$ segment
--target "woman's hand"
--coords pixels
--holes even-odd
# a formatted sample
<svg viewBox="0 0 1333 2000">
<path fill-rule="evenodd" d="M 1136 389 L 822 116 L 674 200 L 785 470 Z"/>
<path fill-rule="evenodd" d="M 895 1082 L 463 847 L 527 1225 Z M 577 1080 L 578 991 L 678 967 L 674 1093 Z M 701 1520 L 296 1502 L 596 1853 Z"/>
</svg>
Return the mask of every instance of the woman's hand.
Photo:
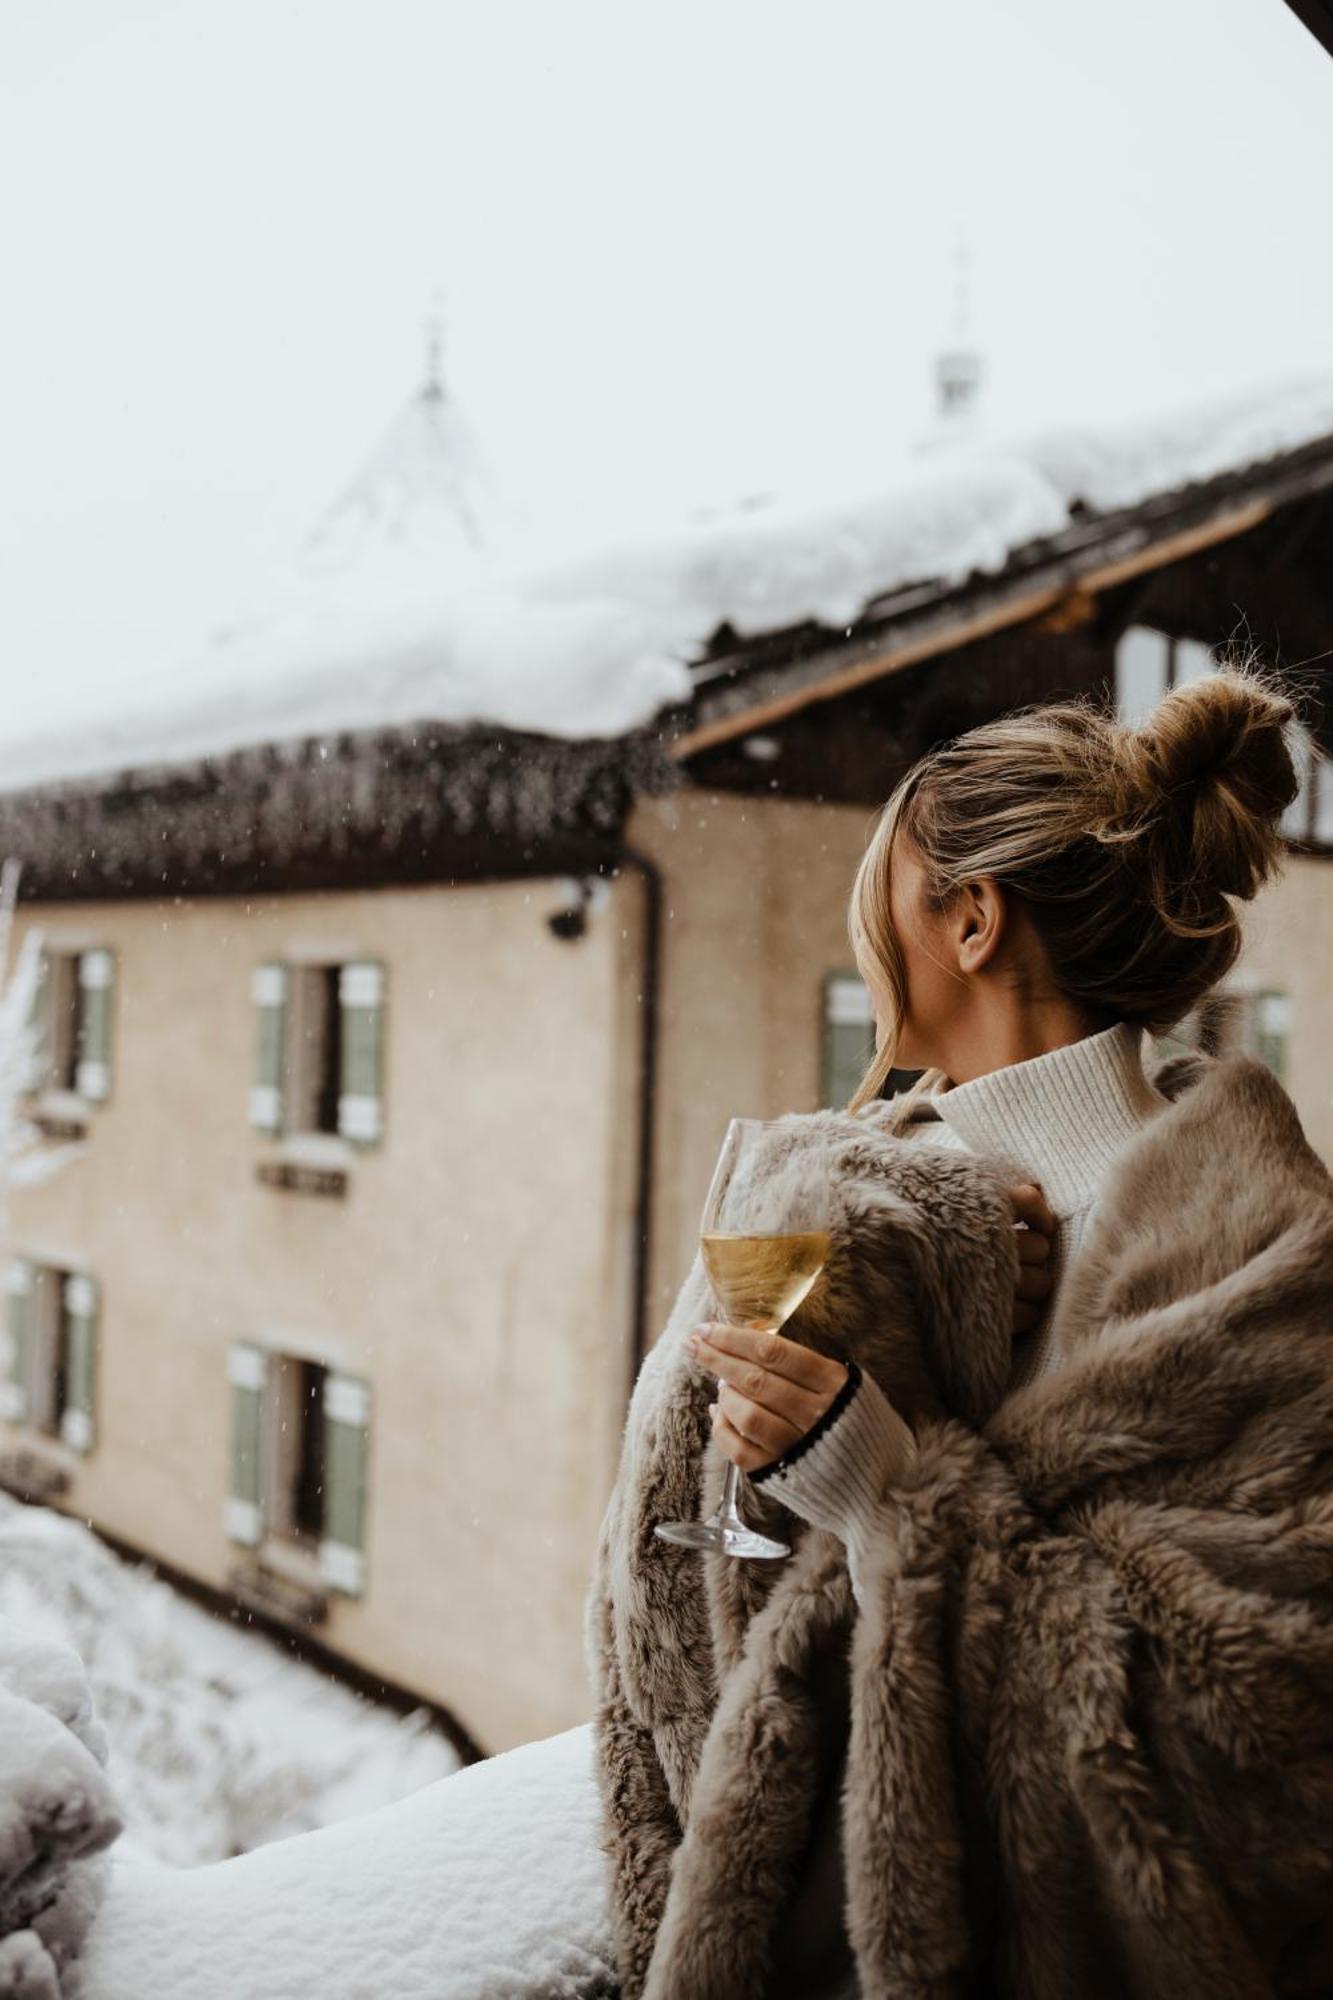
<svg viewBox="0 0 1333 2000">
<path fill-rule="evenodd" d="M 820 1419 L 841 1388 L 849 1373 L 843 1364 L 790 1340 L 772 1329 L 710 1321 L 698 1325 L 684 1342 L 691 1357 L 720 1380 L 718 1398 L 712 1410 L 715 1437 L 723 1453 L 747 1473 L 771 1463 Z"/>
<path fill-rule="evenodd" d="M 769 1464 L 812 1428 L 836 1397 L 848 1374 L 843 1364 L 788 1339 L 771 1329 L 711 1321 L 700 1323 L 686 1339 L 687 1352 L 719 1380 L 719 1394 L 712 1411 L 714 1436 L 722 1452 L 747 1474 Z M 1038 1186 L 1024 1182 L 1010 1188 L 1020 1261 L 1012 1314 L 1012 1332 L 1016 1335 L 1032 1330 L 1042 1316 L 1053 1284 L 1048 1266 L 1056 1220 Z"/>
<path fill-rule="evenodd" d="M 1031 1331 L 1037 1324 L 1046 1308 L 1052 1286 L 1049 1262 L 1056 1220 L 1039 1187 L 1032 1183 L 1021 1183 L 1009 1189 L 1017 1221 L 1027 1225 L 1016 1229 L 1020 1265 L 1013 1306 L 1011 1333 L 1015 1336 Z"/>
</svg>

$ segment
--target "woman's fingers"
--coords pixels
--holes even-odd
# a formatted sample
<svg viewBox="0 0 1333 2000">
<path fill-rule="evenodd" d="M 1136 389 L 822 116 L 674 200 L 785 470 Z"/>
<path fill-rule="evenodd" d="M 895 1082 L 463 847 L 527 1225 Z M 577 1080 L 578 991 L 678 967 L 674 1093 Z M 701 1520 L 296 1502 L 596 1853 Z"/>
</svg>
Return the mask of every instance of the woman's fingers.
<svg viewBox="0 0 1333 2000">
<path fill-rule="evenodd" d="M 745 1442 L 756 1448 L 762 1460 L 767 1461 L 788 1448 L 803 1432 L 797 1425 L 745 1397 L 724 1380 L 719 1385 L 717 1402 L 728 1423 Z"/>
<path fill-rule="evenodd" d="M 841 1379 L 842 1365 L 780 1334 L 778 1330 L 719 1321 L 707 1321 L 694 1330 L 713 1347 L 737 1359 L 753 1363 L 799 1387 L 819 1394 Z"/>
<path fill-rule="evenodd" d="M 755 1445 L 737 1431 L 718 1402 L 711 1406 L 710 1412 L 713 1428 L 713 1436 L 722 1452 L 747 1474 L 770 1462 L 775 1454 Z"/>
<path fill-rule="evenodd" d="M 1053 1287 L 1053 1279 L 1049 1267 L 1056 1219 L 1039 1187 L 1033 1183 L 1019 1183 L 1009 1190 L 1016 1221 L 1026 1226 L 1016 1228 L 1015 1236 L 1019 1261 L 1011 1318 L 1011 1332 L 1017 1336 L 1032 1331 L 1042 1318 Z"/>
<path fill-rule="evenodd" d="M 1017 1221 L 1026 1223 L 1030 1230 L 1040 1231 L 1048 1236 L 1053 1235 L 1056 1227 L 1056 1219 L 1039 1187 L 1033 1183 L 1019 1183 L 1009 1189 L 1010 1197 Z"/>
<path fill-rule="evenodd" d="M 745 1402 L 783 1421 L 790 1432 L 778 1449 L 809 1429 L 833 1400 L 848 1374 L 843 1364 L 791 1342 L 770 1329 L 760 1329 L 708 1321 L 692 1333 L 685 1344 L 691 1355 L 720 1381 L 731 1386 Z"/>
<path fill-rule="evenodd" d="M 728 1351 L 721 1346 L 722 1329 L 714 1328 L 712 1340 L 698 1336 L 691 1350 L 695 1359 L 721 1382 L 728 1384 L 742 1397 L 786 1421 L 796 1436 L 810 1428 L 836 1393 L 838 1382 L 832 1383 L 826 1394 L 819 1395 L 766 1368 L 759 1362 Z M 738 1329 L 728 1328 L 726 1334 L 733 1334 Z"/>
</svg>

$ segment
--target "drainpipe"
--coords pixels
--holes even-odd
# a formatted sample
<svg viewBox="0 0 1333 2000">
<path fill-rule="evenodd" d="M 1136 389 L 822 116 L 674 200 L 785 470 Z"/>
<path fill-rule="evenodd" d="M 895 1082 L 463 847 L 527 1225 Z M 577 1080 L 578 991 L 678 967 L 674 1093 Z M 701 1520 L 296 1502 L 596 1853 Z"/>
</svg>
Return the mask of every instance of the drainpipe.
<svg viewBox="0 0 1333 2000">
<path fill-rule="evenodd" d="M 659 1021 L 658 1005 L 661 973 L 663 878 L 657 863 L 639 851 L 620 842 L 606 854 L 611 864 L 635 867 L 643 878 L 645 893 L 645 927 L 643 961 L 641 1035 L 638 1086 L 638 1154 L 636 1171 L 634 1284 L 629 1380 L 631 1390 L 647 1350 L 647 1322 Z"/>
</svg>

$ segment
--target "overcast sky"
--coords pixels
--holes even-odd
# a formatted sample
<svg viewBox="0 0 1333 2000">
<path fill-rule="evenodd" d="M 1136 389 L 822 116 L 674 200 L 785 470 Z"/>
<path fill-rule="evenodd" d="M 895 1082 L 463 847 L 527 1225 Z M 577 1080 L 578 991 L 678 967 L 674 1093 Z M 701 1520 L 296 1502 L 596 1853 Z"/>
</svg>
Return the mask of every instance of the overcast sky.
<svg viewBox="0 0 1333 2000">
<path fill-rule="evenodd" d="M 135 680 L 146 662 L 192 649 L 299 540 L 421 379 L 424 317 L 437 288 L 445 295 L 447 376 L 505 488 L 539 514 L 615 527 L 763 491 L 862 479 L 928 420 L 931 355 L 949 335 L 958 232 L 971 244 L 971 309 L 992 419 L 1013 427 L 1150 410 L 1333 362 L 1333 66 L 1280 0 L 1128 0 L 1096 8 L 1058 0 L 475 0 L 0 0 L 0 144 L 4 303 L 0 319 L 0 661 L 11 702 L 36 681 Z"/>
</svg>

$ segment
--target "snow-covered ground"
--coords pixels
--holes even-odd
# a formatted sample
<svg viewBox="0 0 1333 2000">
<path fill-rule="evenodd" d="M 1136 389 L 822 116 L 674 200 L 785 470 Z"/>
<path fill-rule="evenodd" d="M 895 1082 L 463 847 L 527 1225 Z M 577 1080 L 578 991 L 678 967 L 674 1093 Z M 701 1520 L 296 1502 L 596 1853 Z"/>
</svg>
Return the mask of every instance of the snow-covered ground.
<svg viewBox="0 0 1333 2000">
<path fill-rule="evenodd" d="M 449 1756 L 280 1656 L 266 1642 L 228 1630 L 104 1550 L 77 1522 L 8 1501 L 0 1512 L 0 1991 L 16 2000 L 474 2000 L 611 2000 L 617 1991 L 591 1727 L 586 1724 L 441 1777 Z M 229 1859 L 205 1860 L 244 1839 L 259 1843 Z M 152 1850 L 206 1865 L 174 1867 Z"/>
<path fill-rule="evenodd" d="M 589 1724 L 478 1763 L 393 1805 L 213 1867 L 187 1871 L 124 1862 L 112 1847 L 109 1886 L 84 1948 L 79 2000 L 609 2000 L 616 1994 Z"/>
<path fill-rule="evenodd" d="M 457 1754 L 423 1715 L 399 1719 L 287 1654 L 266 1636 L 227 1624 L 182 1597 L 147 1569 L 118 1559 L 80 1522 L 0 1495 L 0 1613 L 33 1637 L 60 1639 L 81 1655 L 110 1748 L 108 1775 L 127 1825 L 114 1852 L 186 1866 L 220 1860 L 279 1838 L 372 1811 L 458 1769 Z"/>
<path fill-rule="evenodd" d="M 1111 428 L 1061 430 L 1026 439 L 979 439 L 890 467 L 870 491 L 763 505 L 550 563 L 530 552 L 460 568 L 450 559 L 449 438 L 436 438 L 422 405 L 390 435 L 391 464 L 382 455 L 334 512 L 357 531 L 318 538 L 258 615 L 239 622 L 170 674 L 136 682 L 132 670 L 109 677 L 103 704 L 87 697 L 71 729 L 59 688 L 50 690 L 50 726 L 0 724 L 0 788 L 176 761 L 250 745 L 426 721 L 494 724 L 581 739 L 637 728 L 691 694 L 689 667 L 724 620 L 746 637 L 814 618 L 833 629 L 851 623 L 874 598 L 911 583 L 950 584 L 1001 570 L 1015 549 L 1065 530 L 1078 506 L 1106 512 L 1246 467 L 1333 433 L 1333 377 L 1321 375 Z"/>
</svg>

